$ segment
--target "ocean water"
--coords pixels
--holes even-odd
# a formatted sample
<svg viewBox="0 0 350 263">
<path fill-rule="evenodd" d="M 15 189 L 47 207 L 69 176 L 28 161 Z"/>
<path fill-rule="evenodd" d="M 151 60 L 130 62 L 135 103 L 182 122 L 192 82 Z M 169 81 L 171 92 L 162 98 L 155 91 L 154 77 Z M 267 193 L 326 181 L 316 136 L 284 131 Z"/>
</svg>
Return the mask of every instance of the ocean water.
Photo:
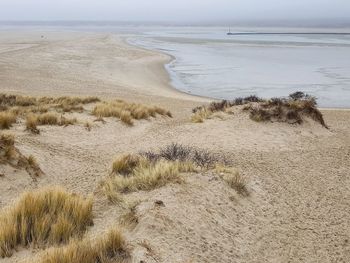
<svg viewBox="0 0 350 263">
<path fill-rule="evenodd" d="M 61 22 L 56 24 L 40 25 L 26 25 L 37 30 L 50 28 L 62 30 L 77 31 L 102 32 L 124 35 L 129 43 L 141 47 L 169 54 L 175 59 L 166 67 L 171 77 L 173 86 L 183 92 L 220 99 L 231 99 L 254 94 L 265 98 L 286 96 L 294 91 L 302 91 L 317 97 L 320 106 L 327 107 L 350 108 L 350 29 L 293 28 L 231 28 L 232 32 L 250 33 L 265 32 L 291 33 L 298 32 L 316 32 L 321 34 L 300 35 L 288 34 L 257 34 L 227 35 L 228 29 L 224 27 L 152 26 L 119 25 L 106 23 L 98 24 L 94 22 L 82 23 L 67 22 L 63 24 Z M 12 29 L 18 25 L 4 25 L 0 25 L 0 29 Z M 322 34 L 329 32 L 341 32 L 349 34 Z"/>
<path fill-rule="evenodd" d="M 160 27 L 148 28 L 140 28 L 127 39 L 129 43 L 145 48 L 167 53 L 175 58 L 167 67 L 172 78 L 173 86 L 182 91 L 193 94 L 223 99 L 229 99 L 254 94 L 265 98 L 285 96 L 296 91 L 303 91 L 317 97 L 320 107 L 350 107 L 350 34 L 321 34 L 327 32 L 337 32 L 333 30 L 316 30 L 306 29 L 296 32 L 320 32 L 320 34 L 305 35 L 283 34 L 270 35 L 248 34 L 227 36 L 228 28 L 170 27 Z M 256 30 L 250 29 L 230 29 L 234 32 L 284 32 L 295 33 L 294 29 L 272 29 L 260 29 Z"/>
</svg>

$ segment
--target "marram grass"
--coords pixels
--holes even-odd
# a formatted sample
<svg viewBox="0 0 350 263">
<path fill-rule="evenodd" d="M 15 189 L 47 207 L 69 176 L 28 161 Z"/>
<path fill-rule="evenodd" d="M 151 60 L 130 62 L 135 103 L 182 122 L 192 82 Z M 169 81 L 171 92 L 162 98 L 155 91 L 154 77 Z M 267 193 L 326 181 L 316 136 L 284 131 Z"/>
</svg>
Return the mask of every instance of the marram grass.
<svg viewBox="0 0 350 263">
<path fill-rule="evenodd" d="M 73 237 L 81 236 L 84 233 L 88 226 L 92 224 L 92 199 L 85 199 L 78 195 L 71 194 L 59 188 L 50 188 L 42 190 L 24 193 L 14 205 L 0 212 L 0 257 L 10 257 L 17 246 L 27 246 L 31 244 L 38 246 L 42 246 L 46 244 L 59 244 L 68 242 Z"/>
</svg>

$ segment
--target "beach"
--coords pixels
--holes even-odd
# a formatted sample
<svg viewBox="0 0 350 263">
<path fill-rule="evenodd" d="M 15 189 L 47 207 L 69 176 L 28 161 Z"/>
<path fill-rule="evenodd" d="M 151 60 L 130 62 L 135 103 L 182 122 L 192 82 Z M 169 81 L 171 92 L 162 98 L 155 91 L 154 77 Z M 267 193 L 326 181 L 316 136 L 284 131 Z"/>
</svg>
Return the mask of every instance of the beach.
<svg viewBox="0 0 350 263">
<path fill-rule="evenodd" d="M 96 237 L 117 223 L 123 208 L 110 203 L 98 190 L 99 183 L 110 173 L 112 161 L 120 154 L 155 150 L 173 143 L 203 148 L 211 152 L 227 156 L 237 170 L 246 178 L 249 197 L 242 197 L 209 172 L 201 172 L 187 177 L 184 184 L 172 184 L 150 191 L 140 191 L 130 194 L 129 199 L 140 201 L 137 207 L 138 223 L 133 229 L 125 229 L 126 238 L 132 249 L 132 262 L 171 262 L 178 263 L 201 262 L 346 262 L 350 255 L 349 209 L 350 205 L 350 111 L 346 109 L 321 109 L 329 130 L 309 118 L 301 126 L 278 122 L 253 122 L 240 108 L 234 109 L 234 114 L 208 120 L 199 124 L 190 121 L 193 108 L 210 102 L 210 98 L 190 95 L 174 89 L 165 65 L 173 59 L 165 54 L 128 45 L 125 38 L 114 34 L 53 31 L 9 31 L 0 31 L 0 93 L 33 96 L 97 96 L 104 100 L 118 99 L 162 107 L 172 112 L 172 118 L 160 117 L 151 120 L 138 120 L 131 128 L 112 118 L 106 118 L 106 124 L 94 122 L 95 117 L 86 113 L 68 113 L 78 119 L 95 123 L 89 132 L 81 125 L 63 127 L 43 126 L 39 135 L 31 134 L 24 130 L 21 122 L 15 124 L 10 131 L 16 138 L 16 146 L 24 155 L 34 155 L 45 175 L 33 181 L 25 171 L 6 166 L 0 166 L 0 173 L 7 175 L 0 178 L 0 209 L 9 206 L 24 192 L 54 185 L 61 186 L 69 191 L 86 196 L 93 195 L 94 225 L 88 229 L 87 236 Z M 1 259 L 2 263 L 25 262 L 41 255 L 43 250 L 19 248 L 12 257 Z M 158 199 L 165 205 L 161 208 L 153 206 Z M 152 249 L 152 253 L 141 244 L 145 240 Z"/>
</svg>

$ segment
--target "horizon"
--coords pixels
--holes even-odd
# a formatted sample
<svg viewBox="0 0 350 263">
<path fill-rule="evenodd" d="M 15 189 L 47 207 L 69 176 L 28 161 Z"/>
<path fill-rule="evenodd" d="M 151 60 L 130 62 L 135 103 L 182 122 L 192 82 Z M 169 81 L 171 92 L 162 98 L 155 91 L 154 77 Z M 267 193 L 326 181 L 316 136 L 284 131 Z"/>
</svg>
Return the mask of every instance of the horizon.
<svg viewBox="0 0 350 263">
<path fill-rule="evenodd" d="M 200 21 L 195 22 L 193 21 L 140 21 L 102 20 L 37 20 L 0 20 L 0 25 L 19 26 L 88 26 L 92 24 L 95 26 L 191 26 L 219 27 L 223 26 L 240 27 L 304 27 L 337 28 L 337 27 L 341 28 L 350 27 L 350 18 L 343 19 L 306 19 L 297 21 L 288 19 L 256 19 L 224 20 Z"/>
<path fill-rule="evenodd" d="M 2 0 L 0 3 L 0 16 L 2 21 L 89 21 L 152 22 L 156 21 L 164 23 L 196 23 L 207 22 L 218 23 L 218 21 L 278 21 L 285 20 L 297 22 L 301 20 L 313 20 L 317 21 L 324 20 L 330 21 L 335 20 L 349 21 L 350 13 L 350 2 L 346 0 L 308 0 L 307 2 L 303 0 L 286 1 L 272 0 L 265 0 L 263 3 L 259 0 L 238 0 L 234 1 L 228 0 L 181 0 L 173 1 L 151 0 L 147 1 L 135 0 L 124 1 L 120 0 L 70 0 L 52 1 L 48 2 L 43 0 L 28 0 L 24 2 L 21 0 Z"/>
</svg>

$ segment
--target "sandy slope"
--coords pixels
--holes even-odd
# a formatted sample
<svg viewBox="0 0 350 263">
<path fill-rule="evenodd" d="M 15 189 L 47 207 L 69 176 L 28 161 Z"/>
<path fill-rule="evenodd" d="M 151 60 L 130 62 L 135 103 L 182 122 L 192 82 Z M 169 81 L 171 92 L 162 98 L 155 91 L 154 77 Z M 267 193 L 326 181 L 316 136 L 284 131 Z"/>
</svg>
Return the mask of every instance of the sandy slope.
<svg viewBox="0 0 350 263">
<path fill-rule="evenodd" d="M 36 182 L 32 181 L 25 172 L 15 171 L 9 167 L 0 167 L 0 171 L 7 176 L 0 178 L 1 207 L 8 205 L 23 191 L 49 185 L 61 185 L 72 191 L 87 194 L 95 193 L 98 183 L 109 173 L 111 162 L 117 154 L 154 149 L 175 142 L 203 147 L 228 156 L 247 179 L 250 197 L 241 197 L 212 173 L 190 175 L 184 185 L 170 185 L 154 191 L 130 194 L 129 199 L 142 201 L 137 208 L 139 223 L 135 228 L 127 230 L 127 237 L 133 248 L 134 262 L 275 262 L 348 262 L 350 257 L 350 111 L 324 110 L 325 119 L 331 128 L 327 130 L 310 120 L 301 126 L 291 126 L 280 123 L 254 123 L 239 109 L 225 120 L 210 120 L 201 125 L 188 122 L 192 107 L 207 100 L 186 95 L 172 89 L 162 64 L 170 60 L 167 56 L 127 46 L 116 36 L 75 33 L 41 32 L 30 33 L 6 32 L 0 34 L 0 91 L 33 95 L 96 95 L 105 98 L 119 98 L 165 106 L 173 112 L 174 119 L 161 118 L 151 121 L 141 121 L 131 128 L 111 119 L 105 124 L 97 124 L 89 133 L 83 126 L 57 127 L 43 127 L 40 136 L 27 134 L 19 124 L 13 129 L 17 137 L 17 145 L 23 153 L 35 155 L 46 175 Z M 103 196 L 95 195 L 95 225 L 89 231 L 89 235 L 98 235 L 117 223 L 121 208 L 108 203 Z M 1 262 L 22 262 L 34 256 L 39 252 L 21 249 L 17 254 Z M 152 254 L 139 244 L 145 240 L 152 246 Z M 76 114 L 77 118 L 94 120 L 92 116 L 85 114 Z M 162 200 L 166 206 L 160 207 L 155 205 L 154 200 Z"/>
</svg>

